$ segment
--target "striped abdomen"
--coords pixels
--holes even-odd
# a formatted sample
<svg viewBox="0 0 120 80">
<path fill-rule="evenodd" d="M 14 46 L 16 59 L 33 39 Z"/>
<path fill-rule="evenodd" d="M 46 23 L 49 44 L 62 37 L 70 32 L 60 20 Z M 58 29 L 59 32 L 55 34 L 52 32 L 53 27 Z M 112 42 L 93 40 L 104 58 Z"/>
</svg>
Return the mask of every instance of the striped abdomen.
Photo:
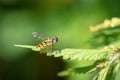
<svg viewBox="0 0 120 80">
<path fill-rule="evenodd" d="M 52 45 L 57 42 L 58 42 L 58 38 L 55 36 L 51 38 L 46 40 L 47 41 L 44 41 L 38 45 L 36 46 L 36 50 L 39 51 L 42 49 L 47 47 L 48 46 Z"/>
<path fill-rule="evenodd" d="M 36 46 L 36 48 L 42 49 L 47 47 L 48 46 L 52 45 L 54 43 L 51 41 L 47 42 L 49 41 L 45 41 Z"/>
</svg>

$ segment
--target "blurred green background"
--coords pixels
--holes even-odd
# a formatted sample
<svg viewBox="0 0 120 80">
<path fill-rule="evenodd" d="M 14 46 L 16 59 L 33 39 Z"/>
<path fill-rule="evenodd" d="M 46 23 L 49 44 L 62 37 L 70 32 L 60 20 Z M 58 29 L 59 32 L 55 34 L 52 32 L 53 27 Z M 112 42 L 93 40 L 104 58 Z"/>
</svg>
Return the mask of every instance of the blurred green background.
<svg viewBox="0 0 120 80">
<path fill-rule="evenodd" d="M 58 36 L 59 38 L 59 42 L 54 46 L 57 48 L 90 48 L 90 46 L 86 41 L 90 38 L 91 34 L 89 30 L 89 27 L 103 22 L 103 20 L 107 18 L 109 19 L 113 17 L 120 17 L 120 0 L 68 0 L 0 0 L 0 46 L 0 80 L 63 80 L 63 78 L 57 77 L 57 75 L 56 74 L 64 69 L 66 64 L 59 58 L 47 57 L 43 54 L 40 54 L 29 49 L 18 48 L 13 46 L 15 44 L 19 44 L 36 45 L 40 42 L 39 41 L 33 38 L 32 33 L 33 32 L 35 31 L 50 36 Z M 67 79 L 72 80 L 80 80 L 80 78 L 76 78 L 79 76 L 72 76 Z M 80 64 L 76 63 L 72 64 L 71 62 L 70 66 L 75 66 Z"/>
</svg>

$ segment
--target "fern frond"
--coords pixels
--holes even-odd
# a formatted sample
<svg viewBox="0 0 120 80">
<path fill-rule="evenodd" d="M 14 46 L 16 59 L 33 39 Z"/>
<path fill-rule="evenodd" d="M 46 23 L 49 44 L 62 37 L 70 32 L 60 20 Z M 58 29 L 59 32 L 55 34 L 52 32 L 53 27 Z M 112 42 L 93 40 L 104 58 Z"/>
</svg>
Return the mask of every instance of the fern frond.
<svg viewBox="0 0 120 80">
<path fill-rule="evenodd" d="M 67 76 L 79 74 L 83 73 L 87 74 L 86 73 L 88 74 L 92 72 L 97 71 L 96 66 L 94 65 L 92 66 L 82 67 L 74 68 L 70 68 L 66 70 L 62 71 L 58 73 L 58 76 Z M 94 69 L 94 67 L 95 67 L 95 68 Z"/>
<path fill-rule="evenodd" d="M 108 72 L 110 73 L 113 65 L 115 61 L 119 59 L 119 54 L 115 54 L 113 57 L 113 59 L 109 61 L 106 61 L 105 64 L 106 65 L 103 69 L 102 68 L 98 74 L 97 80 L 107 80 L 107 77 L 106 79 Z M 116 74 L 116 73 L 117 72 L 113 73 Z M 118 68 L 117 67 L 117 69 L 118 69 Z"/>
<path fill-rule="evenodd" d="M 48 52 L 47 55 L 49 56 L 53 55 L 55 57 L 63 57 L 63 59 L 68 59 L 73 60 L 77 59 L 75 60 L 92 60 L 96 61 L 97 60 L 108 59 L 110 54 L 110 50 L 108 49 L 100 49 L 96 50 L 88 49 L 62 49 L 58 50 L 54 50 L 53 52 Z M 35 46 L 23 45 L 13 45 L 15 46 L 25 48 L 30 48 L 34 51 L 39 51 L 41 50 L 37 50 Z"/>
<path fill-rule="evenodd" d="M 54 57 L 58 57 L 62 56 L 64 60 L 65 59 L 76 60 L 74 59 L 78 60 L 92 60 L 96 61 L 97 60 L 108 59 L 110 54 L 110 50 L 105 49 L 101 49 L 100 51 L 100 49 L 96 50 L 91 50 L 93 49 L 89 50 L 91 49 L 64 49 L 60 50 L 56 50 L 51 53 L 47 53 L 48 56 L 53 55 Z"/>
<path fill-rule="evenodd" d="M 119 69 L 116 74 L 115 79 L 115 80 L 119 80 L 120 78 L 120 69 Z"/>
<path fill-rule="evenodd" d="M 114 17 L 110 20 L 106 19 L 107 20 L 103 20 L 105 21 L 101 24 L 97 25 L 93 27 L 90 27 L 90 31 L 92 32 L 96 32 L 106 29 L 111 28 L 115 28 L 119 26 L 120 24 L 120 18 Z"/>
<path fill-rule="evenodd" d="M 66 70 L 62 71 L 58 73 L 58 76 L 67 76 L 75 74 L 82 74 L 80 73 L 89 74 L 94 72 L 98 72 L 102 69 L 101 65 L 99 68 L 98 65 L 102 64 L 104 68 L 104 64 L 102 63 L 106 60 L 97 60 L 99 61 L 95 61 L 94 64 L 92 64 L 88 66 L 78 67 L 70 68 Z"/>
<path fill-rule="evenodd" d="M 105 59 L 105 60 L 107 59 L 108 61 L 110 54 L 111 50 L 109 49 L 100 49 L 96 50 L 90 49 L 61 49 L 59 50 L 54 50 L 53 52 L 45 53 L 49 56 L 53 56 L 52 55 L 55 57 L 63 57 L 63 59 L 79 60 L 90 60 L 97 61 Z M 60 76 L 67 76 L 73 74 L 88 73 L 89 73 L 99 70 L 96 68 L 96 64 L 91 65 L 93 66 L 82 67 L 74 68 L 70 68 L 67 70 L 63 71 L 58 74 Z M 99 72 L 98 78 L 97 76 L 98 80 L 105 80 L 107 74 L 109 69 L 109 67 L 107 67 L 103 69 Z M 38 51 L 34 49 L 35 47 L 36 46 L 21 45 L 14 45 L 14 46 L 26 48 L 30 48 L 34 51 Z M 111 62 L 112 64 L 112 61 Z"/>
<path fill-rule="evenodd" d="M 34 51 L 39 51 L 41 50 L 35 47 L 37 46 L 25 45 L 15 45 L 13 46 L 24 48 L 29 48 L 33 50 Z"/>
<path fill-rule="evenodd" d="M 16 44 L 13 46 L 25 48 L 30 48 L 31 49 L 35 46 L 25 45 L 16 45 Z"/>
<path fill-rule="evenodd" d="M 103 70 L 102 68 L 98 75 L 98 79 L 96 80 L 105 80 L 110 67 L 110 65 L 106 66 Z"/>
</svg>

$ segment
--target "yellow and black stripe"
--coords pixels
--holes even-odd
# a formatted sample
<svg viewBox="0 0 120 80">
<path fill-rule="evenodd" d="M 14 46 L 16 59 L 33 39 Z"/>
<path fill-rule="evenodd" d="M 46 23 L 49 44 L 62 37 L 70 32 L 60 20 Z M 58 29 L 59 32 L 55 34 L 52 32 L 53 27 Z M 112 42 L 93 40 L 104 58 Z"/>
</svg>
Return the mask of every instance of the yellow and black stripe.
<svg viewBox="0 0 120 80">
<path fill-rule="evenodd" d="M 53 44 L 52 41 L 45 41 L 36 46 L 36 48 L 38 48 L 42 49 Z"/>
<path fill-rule="evenodd" d="M 46 40 L 42 42 L 38 45 L 36 47 L 38 51 L 42 49 L 52 45 L 57 42 L 58 42 L 58 38 L 55 36 L 51 38 L 49 38 Z"/>
</svg>

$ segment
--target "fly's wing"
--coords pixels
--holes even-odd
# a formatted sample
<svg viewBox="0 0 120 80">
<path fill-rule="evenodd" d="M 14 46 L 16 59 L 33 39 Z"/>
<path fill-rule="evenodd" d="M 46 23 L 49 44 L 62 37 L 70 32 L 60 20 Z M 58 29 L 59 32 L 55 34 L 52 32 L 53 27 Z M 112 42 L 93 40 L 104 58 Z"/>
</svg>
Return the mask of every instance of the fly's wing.
<svg viewBox="0 0 120 80">
<path fill-rule="evenodd" d="M 46 51 L 47 53 L 51 53 L 53 50 L 53 45 L 48 46 L 46 47 Z"/>
<path fill-rule="evenodd" d="M 37 32 L 33 32 L 32 34 L 34 38 L 38 39 L 39 41 L 39 39 L 44 40 L 48 38 L 48 37 L 44 35 Z"/>
<path fill-rule="evenodd" d="M 46 50 L 48 56 L 49 56 L 53 55 L 51 54 L 54 50 L 54 45 L 51 45 L 47 47 Z"/>
</svg>

